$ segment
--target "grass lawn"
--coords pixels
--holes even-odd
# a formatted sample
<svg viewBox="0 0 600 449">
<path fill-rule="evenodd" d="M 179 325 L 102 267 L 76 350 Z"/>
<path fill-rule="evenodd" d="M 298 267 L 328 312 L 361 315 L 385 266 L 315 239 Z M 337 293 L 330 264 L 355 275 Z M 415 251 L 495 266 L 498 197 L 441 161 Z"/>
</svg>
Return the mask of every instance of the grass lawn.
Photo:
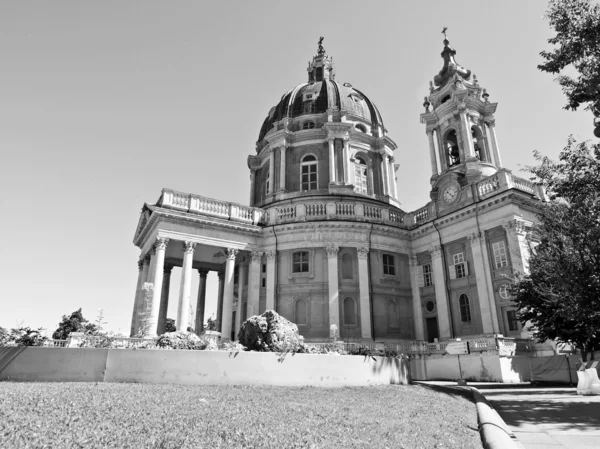
<svg viewBox="0 0 600 449">
<path fill-rule="evenodd" d="M 475 405 L 463 397 L 437 392 L 421 386 L 395 386 L 331 389 L 308 387 L 193 386 L 103 383 L 30 383 L 0 382 L 0 448 L 91 448 L 95 447 L 134 448 L 465 448 L 481 448 Z"/>
</svg>

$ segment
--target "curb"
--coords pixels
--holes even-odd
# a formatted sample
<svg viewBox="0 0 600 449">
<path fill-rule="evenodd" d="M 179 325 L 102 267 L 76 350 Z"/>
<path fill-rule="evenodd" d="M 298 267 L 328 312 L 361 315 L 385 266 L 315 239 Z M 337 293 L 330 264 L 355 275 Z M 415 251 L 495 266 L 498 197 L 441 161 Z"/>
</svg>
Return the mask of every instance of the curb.
<svg viewBox="0 0 600 449">
<path fill-rule="evenodd" d="M 515 437 L 506 424 L 497 412 L 490 404 L 481 392 L 476 387 L 461 386 L 433 385 L 421 381 L 415 383 L 427 386 L 435 390 L 455 393 L 459 393 L 469 399 L 469 392 L 476 405 L 480 436 L 482 443 L 484 449 L 520 449 L 515 441 Z"/>
<path fill-rule="evenodd" d="M 484 449 L 519 449 L 514 440 L 514 436 L 504 421 L 483 395 L 475 387 L 469 387 L 472 393 L 476 405 L 478 417 L 480 435 Z"/>
</svg>

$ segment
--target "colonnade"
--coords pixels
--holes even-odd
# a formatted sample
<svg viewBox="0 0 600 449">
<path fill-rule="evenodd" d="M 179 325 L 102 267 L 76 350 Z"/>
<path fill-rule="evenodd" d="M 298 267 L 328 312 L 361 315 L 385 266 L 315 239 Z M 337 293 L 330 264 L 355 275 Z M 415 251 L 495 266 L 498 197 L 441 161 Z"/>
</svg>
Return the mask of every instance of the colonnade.
<svg viewBox="0 0 600 449">
<path fill-rule="evenodd" d="M 155 336 L 164 333 L 169 299 L 170 280 L 173 264 L 165 264 L 165 253 L 167 245 L 182 244 L 183 258 L 176 325 L 178 330 L 185 330 L 193 323 L 198 333 L 203 329 L 205 314 L 207 268 L 197 268 L 200 279 L 197 298 L 195 319 L 190 319 L 191 301 L 191 288 L 195 243 L 188 241 L 181 242 L 159 237 L 148 253 L 138 263 L 139 273 L 131 327 L 131 336 L 140 335 Z M 222 340 L 226 341 L 230 339 L 232 329 L 239 329 L 243 320 L 250 316 L 259 314 L 259 301 L 261 285 L 261 267 L 263 256 L 266 260 L 266 296 L 265 310 L 275 310 L 276 271 L 277 255 L 273 250 L 264 252 L 254 251 L 240 257 L 237 249 L 227 248 L 224 269 L 218 272 L 219 280 L 217 318 L 221 325 Z M 361 337 L 365 340 L 372 340 L 369 286 L 368 247 L 358 247 L 359 303 L 361 322 Z M 328 270 L 328 289 L 329 325 L 335 325 L 340 329 L 339 303 L 338 260 L 339 246 L 329 246 L 325 248 Z M 237 258 L 239 269 L 238 284 L 238 305 L 235 317 L 236 323 L 232 323 L 234 299 L 234 272 Z M 247 283 L 247 309 L 244 317 L 243 290 Z"/>
<path fill-rule="evenodd" d="M 266 194 L 271 195 L 277 192 L 283 192 L 287 191 L 286 171 L 287 169 L 286 158 L 287 149 L 290 148 L 288 144 L 285 144 L 268 149 L 269 165 L 269 184 Z M 343 143 L 341 176 L 338 176 L 338 166 L 335 155 L 335 138 L 328 138 L 329 170 L 329 180 L 330 184 L 352 185 L 354 181 L 353 178 L 354 170 L 351 164 L 349 138 L 343 138 Z M 387 150 L 383 149 L 376 153 L 372 153 L 381 155 L 381 162 L 374 164 L 369 164 L 369 171 L 375 165 L 379 166 L 381 182 L 382 195 L 387 195 L 393 198 L 397 199 L 397 185 L 394 164 L 394 158 Z M 250 205 L 254 204 L 255 191 L 256 187 L 256 174 L 260 167 L 250 168 Z M 280 152 L 278 172 L 279 170 L 278 182 L 276 186 L 275 182 L 276 178 L 275 155 L 276 151 Z"/>
</svg>

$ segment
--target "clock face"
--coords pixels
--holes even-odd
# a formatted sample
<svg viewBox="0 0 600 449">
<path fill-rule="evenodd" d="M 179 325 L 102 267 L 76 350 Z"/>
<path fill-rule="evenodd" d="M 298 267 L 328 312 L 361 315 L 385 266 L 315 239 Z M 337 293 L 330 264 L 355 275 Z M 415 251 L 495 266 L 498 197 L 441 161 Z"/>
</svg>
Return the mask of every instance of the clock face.
<svg viewBox="0 0 600 449">
<path fill-rule="evenodd" d="M 454 202 L 457 199 L 458 195 L 458 187 L 455 185 L 450 185 L 450 186 L 446 188 L 443 194 L 443 198 L 445 202 L 449 204 Z"/>
</svg>

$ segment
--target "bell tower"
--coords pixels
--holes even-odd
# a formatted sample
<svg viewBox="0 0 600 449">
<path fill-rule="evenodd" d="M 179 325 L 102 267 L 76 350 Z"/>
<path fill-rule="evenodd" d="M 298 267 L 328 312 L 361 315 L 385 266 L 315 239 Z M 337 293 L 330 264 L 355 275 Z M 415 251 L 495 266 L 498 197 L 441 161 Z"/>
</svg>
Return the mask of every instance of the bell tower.
<svg viewBox="0 0 600 449">
<path fill-rule="evenodd" d="M 455 59 L 456 51 L 451 47 L 444 27 L 444 46 L 441 56 L 443 60 L 443 67 L 430 84 L 430 91 L 423 104 L 425 112 L 421 114 L 421 123 L 425 124 L 428 138 L 432 173 L 431 179 L 432 191 L 432 198 L 437 196 L 439 188 L 452 181 L 462 186 L 492 175 L 502 167 L 495 131 L 495 120 L 494 115 L 498 103 L 490 103 L 488 91 L 481 87 L 475 75 L 457 63 Z"/>
</svg>

